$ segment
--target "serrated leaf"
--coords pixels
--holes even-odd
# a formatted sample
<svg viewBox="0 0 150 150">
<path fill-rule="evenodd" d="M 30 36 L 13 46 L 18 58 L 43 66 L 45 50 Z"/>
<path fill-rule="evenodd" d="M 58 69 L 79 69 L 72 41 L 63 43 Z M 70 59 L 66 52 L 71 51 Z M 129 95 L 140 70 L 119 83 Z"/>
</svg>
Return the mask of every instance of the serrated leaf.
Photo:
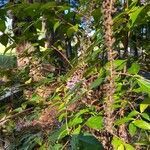
<svg viewBox="0 0 150 150">
<path fill-rule="evenodd" d="M 91 117 L 87 120 L 85 124 L 89 127 L 93 129 L 95 129 L 99 130 L 103 128 L 103 117 L 101 116 L 93 116 Z"/>
<path fill-rule="evenodd" d="M 150 130 L 150 124 L 145 121 L 141 120 L 136 120 L 132 122 L 134 125 L 142 129 L 149 130 Z"/>
</svg>

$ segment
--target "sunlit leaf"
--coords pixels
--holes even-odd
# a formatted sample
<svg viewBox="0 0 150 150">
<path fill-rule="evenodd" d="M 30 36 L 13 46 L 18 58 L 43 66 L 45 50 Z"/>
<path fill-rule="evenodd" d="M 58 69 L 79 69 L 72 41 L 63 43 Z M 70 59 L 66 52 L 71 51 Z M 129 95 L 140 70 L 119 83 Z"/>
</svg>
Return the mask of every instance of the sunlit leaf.
<svg viewBox="0 0 150 150">
<path fill-rule="evenodd" d="M 142 129 L 149 130 L 150 130 L 150 124 L 145 121 L 141 120 L 136 120 L 132 122 L 134 125 Z"/>
<path fill-rule="evenodd" d="M 137 116 L 139 113 L 138 111 L 134 110 L 132 111 L 128 114 L 129 119 L 131 117 Z"/>
<path fill-rule="evenodd" d="M 81 125 L 80 125 L 71 133 L 77 135 L 80 133 L 81 129 Z"/>
<path fill-rule="evenodd" d="M 24 83 L 26 84 L 30 84 L 32 82 L 32 78 L 31 78 Z"/>
<path fill-rule="evenodd" d="M 123 144 L 119 145 L 121 146 L 118 146 L 117 150 L 125 150 L 125 148 Z"/>
<path fill-rule="evenodd" d="M 116 70 L 122 70 L 126 64 L 126 60 L 120 60 L 118 59 L 114 61 L 114 65 Z"/>
<path fill-rule="evenodd" d="M 123 145 L 125 149 L 126 150 L 135 150 L 133 146 L 129 144 L 126 143 L 119 138 L 117 137 L 113 137 L 112 142 L 112 144 L 114 148 L 114 150 L 118 150 L 119 146 L 121 145 Z M 123 146 L 121 146 L 121 147 L 122 147 Z"/>
<path fill-rule="evenodd" d="M 71 37 L 74 33 L 78 31 L 78 24 L 77 24 L 74 26 L 70 27 L 67 31 L 68 38 L 69 37 Z"/>
<path fill-rule="evenodd" d="M 133 8 L 131 13 L 129 14 L 130 16 L 131 21 L 132 21 L 131 25 L 132 27 L 135 23 L 140 14 L 144 7 L 144 6 L 140 7 L 135 7 Z"/>
<path fill-rule="evenodd" d="M 150 121 L 150 115 L 146 113 L 141 113 L 142 118 L 146 119 L 146 120 Z"/>
<path fill-rule="evenodd" d="M 150 94 L 150 82 L 148 80 L 142 79 L 137 79 L 137 81 L 140 87 L 141 91 L 146 93 Z"/>
<path fill-rule="evenodd" d="M 140 105 L 140 111 L 141 113 L 145 111 L 145 108 L 146 110 L 149 105 L 150 107 L 150 98 L 149 97 L 145 99 L 144 99 Z"/>
<path fill-rule="evenodd" d="M 80 117 L 75 117 L 74 119 L 70 120 L 69 124 L 67 124 L 71 127 L 75 126 L 83 122 L 83 119 Z"/>
<path fill-rule="evenodd" d="M 128 68 L 128 73 L 133 74 L 137 74 L 139 72 L 140 68 L 139 64 L 137 63 L 133 63 L 129 69 Z"/>
<path fill-rule="evenodd" d="M 54 26 L 54 32 L 55 32 L 57 28 L 61 25 L 61 22 L 59 21 L 55 23 Z"/>
<path fill-rule="evenodd" d="M 99 130 L 103 128 L 103 117 L 101 116 L 93 116 L 91 117 L 87 120 L 85 124 L 89 127 L 93 129 L 95 129 Z"/>
<path fill-rule="evenodd" d="M 120 125 L 128 122 L 135 119 L 129 117 L 125 117 L 120 119 L 119 119 L 115 121 L 115 125 Z"/>
</svg>

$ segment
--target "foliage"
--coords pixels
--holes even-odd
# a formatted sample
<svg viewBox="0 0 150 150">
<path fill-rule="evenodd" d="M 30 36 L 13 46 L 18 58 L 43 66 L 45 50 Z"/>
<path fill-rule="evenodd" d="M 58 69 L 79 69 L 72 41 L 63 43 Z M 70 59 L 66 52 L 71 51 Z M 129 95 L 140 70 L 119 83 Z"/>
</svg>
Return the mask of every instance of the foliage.
<svg viewBox="0 0 150 150">
<path fill-rule="evenodd" d="M 113 15 L 112 35 L 115 40 L 113 46 L 113 62 L 109 57 L 109 41 L 105 41 L 106 37 L 110 38 L 106 25 L 107 15 L 103 17 L 102 6 L 102 1 L 97 0 L 87 1 L 83 0 L 77 1 L 57 1 L 53 0 L 49 1 L 26 1 L 22 0 L 19 2 L 13 1 L 8 3 L 3 9 L 0 9 L 0 30 L 2 34 L 0 37 L 0 42 L 6 47 L 5 52 L 15 48 L 16 52 L 14 56 L 1 55 L 0 58 L 1 77 L 0 82 L 0 95 L 3 95 L 8 87 L 17 86 L 23 93 L 23 94 L 0 99 L 0 135 L 0 149 L 4 149 L 4 145 L 1 142 L 1 138 L 9 149 L 24 149 L 29 150 L 36 149 L 43 150 L 52 149 L 61 150 L 65 149 L 80 150 L 88 150 L 113 149 L 118 150 L 149 149 L 150 141 L 149 137 L 150 129 L 150 114 L 149 110 L 150 104 L 149 100 L 150 98 L 149 62 L 150 20 L 150 4 L 145 1 L 145 3 L 135 0 L 124 1 L 124 3 L 117 1 L 115 4 L 116 11 Z M 113 133 L 107 130 L 108 118 L 107 110 L 111 112 L 112 118 L 108 119 L 113 123 L 112 127 Z M 110 107 L 108 99 L 111 90 L 112 91 L 113 103 Z M 12 27 L 8 29 L 7 17 L 12 19 Z M 112 63 L 114 67 L 113 79 L 110 78 Z M 113 80 L 114 84 L 114 88 L 108 84 Z M 9 80 L 4 80 L 4 76 L 8 76 Z M 103 22 L 106 29 L 103 28 Z"/>
</svg>

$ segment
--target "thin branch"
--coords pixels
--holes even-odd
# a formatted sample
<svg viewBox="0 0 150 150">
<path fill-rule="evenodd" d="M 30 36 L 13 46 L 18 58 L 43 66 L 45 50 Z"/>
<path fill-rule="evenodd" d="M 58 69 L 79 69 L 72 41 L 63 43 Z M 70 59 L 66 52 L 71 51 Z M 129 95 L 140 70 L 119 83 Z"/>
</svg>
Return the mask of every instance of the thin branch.
<svg viewBox="0 0 150 150">
<path fill-rule="evenodd" d="M 18 117 L 18 116 L 33 110 L 33 106 L 32 108 L 29 108 L 23 111 L 13 115 L 6 117 L 5 119 L 1 119 L 0 122 L 0 126 L 4 125 L 9 119 L 14 119 L 12 118 Z"/>
<path fill-rule="evenodd" d="M 62 53 L 61 52 L 61 51 L 56 48 L 57 47 L 51 46 L 54 50 L 58 52 L 64 59 L 71 67 L 72 69 L 73 67 L 72 65 L 66 56 Z"/>
</svg>

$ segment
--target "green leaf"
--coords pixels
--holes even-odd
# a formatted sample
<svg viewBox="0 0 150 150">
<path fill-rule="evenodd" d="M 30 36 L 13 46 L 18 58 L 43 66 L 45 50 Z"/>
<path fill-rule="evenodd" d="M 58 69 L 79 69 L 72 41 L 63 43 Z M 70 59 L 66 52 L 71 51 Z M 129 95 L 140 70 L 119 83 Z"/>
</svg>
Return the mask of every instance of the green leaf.
<svg viewBox="0 0 150 150">
<path fill-rule="evenodd" d="M 71 138 L 70 147 L 71 145 L 71 150 L 75 150 L 79 149 L 79 144 L 78 133 L 77 135 L 73 135 Z"/>
<path fill-rule="evenodd" d="M 128 68 L 128 73 L 131 74 L 137 74 L 138 73 L 140 69 L 140 65 L 137 63 L 133 63 L 129 69 Z"/>
<path fill-rule="evenodd" d="M 41 146 L 43 141 L 41 137 L 36 137 L 34 140 L 37 144 Z"/>
<path fill-rule="evenodd" d="M 81 125 L 79 125 L 72 133 L 72 134 L 77 135 L 80 133 L 81 129 Z"/>
<path fill-rule="evenodd" d="M 89 112 L 89 109 L 84 109 L 80 110 L 77 114 L 74 115 L 77 117 L 81 116 L 81 115 Z"/>
<path fill-rule="evenodd" d="M 130 123 L 129 126 L 129 132 L 131 136 L 134 136 L 137 130 L 136 126 L 132 123 Z"/>
<path fill-rule="evenodd" d="M 122 144 L 116 149 L 119 150 L 125 150 L 125 148 L 123 144 Z"/>
<path fill-rule="evenodd" d="M 0 55 L 0 68 L 10 69 L 18 67 L 17 66 L 17 61 L 15 56 L 14 56 Z"/>
<path fill-rule="evenodd" d="M 94 18 L 94 20 L 97 24 L 100 19 L 99 15 L 100 17 L 102 14 L 100 10 L 99 12 L 99 7 L 98 9 L 94 9 L 94 12 L 93 10 L 92 14 Z"/>
<path fill-rule="evenodd" d="M 129 119 L 131 117 L 132 117 L 136 116 L 141 113 L 137 112 L 139 111 L 134 110 L 128 114 Z"/>
<path fill-rule="evenodd" d="M 134 25 L 138 17 L 142 10 L 143 10 L 144 6 L 140 7 L 135 7 L 132 9 L 132 13 L 129 14 L 130 18 L 132 22 L 131 23 L 131 27 Z"/>
<path fill-rule="evenodd" d="M 72 127 L 73 127 L 77 125 L 82 123 L 83 121 L 84 120 L 80 117 L 75 117 L 75 118 L 69 121 L 69 125 L 67 126 Z"/>
<path fill-rule="evenodd" d="M 141 120 L 136 120 L 132 122 L 134 125 L 142 129 L 149 130 L 150 130 L 150 124 L 145 121 Z"/>
<path fill-rule="evenodd" d="M 6 48 L 4 52 L 5 55 L 9 50 L 10 50 L 14 49 L 16 46 L 16 44 L 14 43 L 9 46 L 7 47 Z"/>
<path fill-rule="evenodd" d="M 112 144 L 114 148 L 114 150 L 118 150 L 119 146 L 122 145 L 125 147 L 125 150 L 134 150 L 134 147 L 132 145 L 128 144 L 127 144 L 119 138 L 117 137 L 113 137 Z"/>
<path fill-rule="evenodd" d="M 68 38 L 69 37 L 71 37 L 74 33 L 78 31 L 78 24 L 77 24 L 74 26 L 70 27 L 67 31 Z"/>
<path fill-rule="evenodd" d="M 58 21 L 58 23 L 57 21 L 54 25 L 54 29 L 53 27 L 54 31 L 55 32 L 57 28 L 62 24 Z"/>
<path fill-rule="evenodd" d="M 146 93 L 150 94 L 150 82 L 148 80 L 142 79 L 137 79 L 138 84 L 140 87 L 141 91 Z"/>
<path fill-rule="evenodd" d="M 104 79 L 105 78 L 99 77 L 91 83 L 90 88 L 91 89 L 97 88 L 97 87 L 103 83 Z"/>
<path fill-rule="evenodd" d="M 104 150 L 102 145 L 94 136 L 90 135 L 80 135 L 78 136 L 79 144 L 78 148 L 75 149 L 78 150 L 78 149 L 81 150 L 93 150 L 91 149 L 96 150 Z"/>
<path fill-rule="evenodd" d="M 55 144 L 54 146 L 49 149 L 55 150 L 58 150 L 62 149 L 63 145 L 61 144 Z"/>
<path fill-rule="evenodd" d="M 123 144 L 123 141 L 120 141 L 122 140 L 116 137 L 113 137 L 112 142 L 112 143 L 114 150 L 117 150 L 120 145 Z"/>
<path fill-rule="evenodd" d="M 0 31 L 3 32 L 4 32 L 6 28 L 5 21 L 0 19 Z"/>
<path fill-rule="evenodd" d="M 6 47 L 8 43 L 8 36 L 5 34 L 4 34 L 0 36 L 0 43 Z"/>
<path fill-rule="evenodd" d="M 129 117 L 125 117 L 120 119 L 119 119 L 115 121 L 115 125 L 120 125 L 128 122 L 135 119 Z"/>
<path fill-rule="evenodd" d="M 124 146 L 125 146 L 125 150 L 135 150 L 135 149 L 132 145 L 128 144 L 125 143 Z"/>
<path fill-rule="evenodd" d="M 150 98 L 148 98 L 144 99 L 144 100 L 140 105 L 140 111 L 141 113 L 145 111 L 145 108 L 146 110 L 149 105 L 150 107 Z"/>
<path fill-rule="evenodd" d="M 114 61 L 114 65 L 116 70 L 122 70 L 126 64 L 126 60 L 118 60 L 120 59 Z"/>
<path fill-rule="evenodd" d="M 103 117 L 101 116 L 93 116 L 91 117 L 87 120 L 85 124 L 89 127 L 93 129 L 95 129 L 99 130 L 103 128 Z"/>
<path fill-rule="evenodd" d="M 48 2 L 46 3 L 43 5 L 42 4 L 41 10 L 43 10 L 50 9 L 48 10 L 53 9 L 55 9 L 53 8 L 57 6 L 56 3 L 57 2 Z"/>
<path fill-rule="evenodd" d="M 145 119 L 149 121 L 150 121 L 150 116 L 146 113 L 142 113 L 141 116 Z"/>
<path fill-rule="evenodd" d="M 61 131 L 58 138 L 60 140 L 63 138 L 68 135 L 68 133 L 67 129 L 65 129 Z"/>
<path fill-rule="evenodd" d="M 141 113 L 145 111 L 145 109 L 150 105 L 144 104 L 140 104 L 140 111 Z"/>
</svg>

